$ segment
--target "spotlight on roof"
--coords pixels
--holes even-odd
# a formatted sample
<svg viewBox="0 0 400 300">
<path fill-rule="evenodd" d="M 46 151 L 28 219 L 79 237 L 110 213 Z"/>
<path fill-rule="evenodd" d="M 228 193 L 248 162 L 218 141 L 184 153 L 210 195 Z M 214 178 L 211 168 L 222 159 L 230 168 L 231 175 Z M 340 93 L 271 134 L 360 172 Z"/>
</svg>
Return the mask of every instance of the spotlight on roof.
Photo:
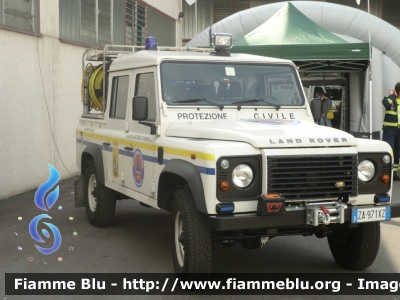
<svg viewBox="0 0 400 300">
<path fill-rule="evenodd" d="M 230 54 L 227 50 L 231 48 L 232 46 L 233 37 L 232 34 L 226 33 L 214 33 L 212 37 L 212 45 L 215 49 L 216 50 L 211 53 L 214 55 L 226 56 L 230 56 Z"/>
</svg>

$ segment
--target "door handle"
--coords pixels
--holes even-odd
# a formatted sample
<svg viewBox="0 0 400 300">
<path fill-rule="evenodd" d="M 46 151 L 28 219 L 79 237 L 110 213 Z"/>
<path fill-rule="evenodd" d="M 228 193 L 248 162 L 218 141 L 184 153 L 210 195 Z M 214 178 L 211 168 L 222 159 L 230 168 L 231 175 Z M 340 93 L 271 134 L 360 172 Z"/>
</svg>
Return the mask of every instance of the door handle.
<svg viewBox="0 0 400 300">
<path fill-rule="evenodd" d="M 110 143 L 108 142 L 103 142 L 103 145 L 106 146 L 110 146 Z"/>
<path fill-rule="evenodd" d="M 123 148 L 128 151 L 133 151 L 133 147 L 129 146 Z"/>
</svg>

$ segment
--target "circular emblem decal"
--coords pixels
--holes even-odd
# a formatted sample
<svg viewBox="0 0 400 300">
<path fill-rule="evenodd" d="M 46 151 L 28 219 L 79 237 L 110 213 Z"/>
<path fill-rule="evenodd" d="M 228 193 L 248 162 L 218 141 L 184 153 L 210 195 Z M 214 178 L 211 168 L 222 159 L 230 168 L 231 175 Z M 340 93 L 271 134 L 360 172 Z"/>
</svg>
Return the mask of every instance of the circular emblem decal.
<svg viewBox="0 0 400 300">
<path fill-rule="evenodd" d="M 136 149 L 133 155 L 133 175 L 134 181 L 137 187 L 141 187 L 144 177 L 144 162 L 142 154 L 140 150 L 138 149 Z"/>
<path fill-rule="evenodd" d="M 298 124 L 302 121 L 297 120 L 293 120 L 277 119 L 270 119 L 258 118 L 255 118 L 251 119 L 242 119 L 241 121 L 251 122 L 260 124 L 275 125 L 293 125 Z"/>
</svg>

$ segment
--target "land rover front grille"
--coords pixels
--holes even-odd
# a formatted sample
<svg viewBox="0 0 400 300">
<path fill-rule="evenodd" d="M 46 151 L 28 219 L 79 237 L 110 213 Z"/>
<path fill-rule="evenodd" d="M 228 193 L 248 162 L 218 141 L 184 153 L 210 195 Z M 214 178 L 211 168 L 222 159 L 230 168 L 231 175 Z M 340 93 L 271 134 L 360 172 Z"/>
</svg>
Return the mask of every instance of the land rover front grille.
<svg viewBox="0 0 400 300">
<path fill-rule="evenodd" d="M 268 193 L 277 193 L 289 200 L 313 199 L 318 200 L 329 198 L 338 198 L 345 195 L 357 195 L 357 164 L 358 162 L 357 155 L 336 155 L 332 156 L 326 155 L 312 155 L 308 156 L 267 156 L 267 175 L 268 185 L 267 187 Z"/>
</svg>

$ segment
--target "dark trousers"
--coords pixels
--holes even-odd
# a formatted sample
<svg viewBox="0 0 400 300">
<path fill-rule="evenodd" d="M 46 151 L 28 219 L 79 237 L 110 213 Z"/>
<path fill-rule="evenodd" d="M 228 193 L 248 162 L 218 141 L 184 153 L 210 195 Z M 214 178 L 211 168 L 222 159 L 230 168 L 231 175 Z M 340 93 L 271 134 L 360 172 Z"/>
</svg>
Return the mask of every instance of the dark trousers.
<svg viewBox="0 0 400 300">
<path fill-rule="evenodd" d="M 383 129 L 383 135 L 382 140 L 387 142 L 391 147 L 393 151 L 394 161 L 394 173 L 398 173 L 397 172 L 399 165 L 400 146 L 399 143 L 400 142 L 399 137 L 400 133 L 400 129 L 396 127 L 384 126 Z"/>
</svg>

